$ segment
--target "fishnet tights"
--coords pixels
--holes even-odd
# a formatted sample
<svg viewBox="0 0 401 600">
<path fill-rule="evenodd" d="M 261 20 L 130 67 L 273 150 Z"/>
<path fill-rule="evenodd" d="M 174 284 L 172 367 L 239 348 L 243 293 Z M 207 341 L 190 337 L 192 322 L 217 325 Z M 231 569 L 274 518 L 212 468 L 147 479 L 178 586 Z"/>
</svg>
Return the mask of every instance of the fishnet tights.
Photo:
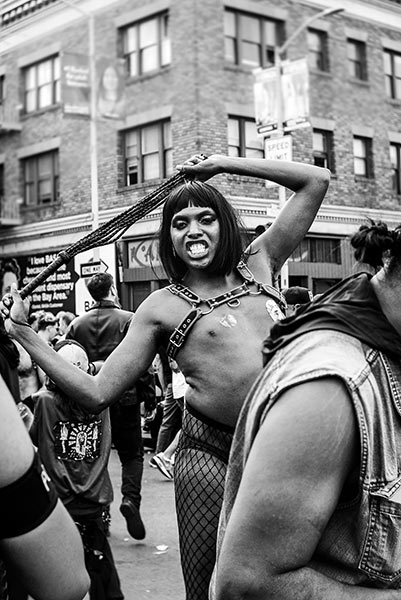
<svg viewBox="0 0 401 600">
<path fill-rule="evenodd" d="M 186 590 L 186 600 L 207 600 L 209 585 L 215 562 L 217 531 L 224 490 L 224 484 L 229 451 L 232 439 L 232 434 L 204 422 L 185 411 L 183 419 L 183 427 L 174 467 L 175 494 L 180 546 L 181 562 Z"/>
</svg>

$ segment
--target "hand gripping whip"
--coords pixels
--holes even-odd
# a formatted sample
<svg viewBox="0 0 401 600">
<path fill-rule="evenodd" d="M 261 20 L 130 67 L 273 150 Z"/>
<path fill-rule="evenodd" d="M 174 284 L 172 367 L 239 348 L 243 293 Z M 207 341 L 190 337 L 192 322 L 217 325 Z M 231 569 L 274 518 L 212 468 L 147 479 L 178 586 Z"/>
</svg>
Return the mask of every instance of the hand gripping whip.
<svg viewBox="0 0 401 600">
<path fill-rule="evenodd" d="M 29 295 L 62 265 L 68 263 L 69 260 L 81 252 L 111 243 L 117 240 L 129 227 L 154 209 L 161 205 L 173 188 L 184 181 L 186 177 L 181 173 L 177 173 L 147 195 L 130 208 L 105 223 L 64 250 L 58 253 L 54 261 L 45 268 L 30 282 L 20 290 L 20 294 L 23 299 Z M 198 159 L 204 160 L 208 157 L 204 155 L 197 155 Z"/>
</svg>

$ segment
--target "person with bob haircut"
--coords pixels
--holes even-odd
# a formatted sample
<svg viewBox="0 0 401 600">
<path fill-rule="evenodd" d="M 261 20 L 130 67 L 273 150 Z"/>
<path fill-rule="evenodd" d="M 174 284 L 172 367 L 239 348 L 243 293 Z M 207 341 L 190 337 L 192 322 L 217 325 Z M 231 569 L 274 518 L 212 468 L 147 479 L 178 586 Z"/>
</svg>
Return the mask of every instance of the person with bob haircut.
<svg viewBox="0 0 401 600">
<path fill-rule="evenodd" d="M 181 559 L 187 600 L 206 600 L 215 558 L 217 528 L 223 494 L 226 469 L 234 428 L 245 396 L 262 367 L 261 343 L 275 320 L 284 316 L 285 302 L 276 285 L 281 267 L 308 231 L 324 198 L 331 174 L 325 169 L 303 163 L 213 155 L 207 158 L 197 155 L 177 168 L 186 176 L 186 181 L 172 190 L 164 205 L 159 239 L 161 260 L 171 284 L 149 295 L 137 310 L 126 336 L 95 377 L 69 373 L 54 352 L 48 349 L 26 325 L 27 302 L 22 303 L 16 290 L 12 290 L 13 306 L 5 299 L 2 309 L 10 331 L 45 369 L 56 384 L 92 411 L 99 411 L 114 402 L 149 366 L 160 346 L 165 346 L 170 357 L 175 359 L 188 384 L 181 436 L 175 462 L 175 488 Z M 235 212 L 221 193 L 205 181 L 222 173 L 265 179 L 287 187 L 294 192 L 285 204 L 271 227 L 244 250 L 241 241 L 241 228 Z"/>
<path fill-rule="evenodd" d="M 245 400 L 236 428 L 228 469 L 218 540 L 218 556 L 210 591 L 212 600 L 263 599 L 272 598 L 276 600 L 359 599 L 391 600 L 400 597 L 401 579 L 401 406 L 401 313 L 400 308 L 401 280 L 401 226 L 391 230 L 385 224 L 371 221 L 351 237 L 356 259 L 369 267 L 369 272 L 360 272 L 345 279 L 297 311 L 296 315 L 274 325 L 264 345 L 265 367 Z"/>
</svg>

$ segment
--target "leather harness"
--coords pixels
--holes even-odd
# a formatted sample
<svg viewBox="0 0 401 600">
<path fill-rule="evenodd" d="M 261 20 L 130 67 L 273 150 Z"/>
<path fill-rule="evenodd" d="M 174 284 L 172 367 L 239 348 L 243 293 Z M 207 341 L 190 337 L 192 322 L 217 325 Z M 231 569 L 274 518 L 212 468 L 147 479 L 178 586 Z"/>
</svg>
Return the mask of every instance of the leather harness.
<svg viewBox="0 0 401 600">
<path fill-rule="evenodd" d="M 200 297 L 185 286 L 178 283 L 172 284 L 166 287 L 169 292 L 182 298 L 188 302 L 192 307 L 175 329 L 169 339 L 167 350 L 167 355 L 173 360 L 184 343 L 190 330 L 199 319 L 205 315 L 210 313 L 218 306 L 225 304 L 232 307 L 238 306 L 240 302 L 239 298 L 246 295 L 258 295 L 263 293 L 274 299 L 280 308 L 285 312 L 286 304 L 284 297 L 279 290 L 267 284 L 263 284 L 256 281 L 251 271 L 243 261 L 240 261 L 237 266 L 237 270 L 244 280 L 241 285 L 215 297 L 205 299 Z M 250 289 L 250 285 L 256 286 L 256 292 Z M 206 309 L 202 310 L 201 305 L 206 305 Z"/>
</svg>

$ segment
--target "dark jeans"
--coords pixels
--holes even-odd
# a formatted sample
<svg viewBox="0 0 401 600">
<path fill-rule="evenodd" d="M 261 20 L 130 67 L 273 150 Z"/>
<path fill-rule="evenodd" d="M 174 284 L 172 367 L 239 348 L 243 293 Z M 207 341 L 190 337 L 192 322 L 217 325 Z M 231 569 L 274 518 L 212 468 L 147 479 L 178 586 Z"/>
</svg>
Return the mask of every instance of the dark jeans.
<svg viewBox="0 0 401 600">
<path fill-rule="evenodd" d="M 111 548 L 106 536 L 104 524 L 101 516 L 95 516 L 92 518 L 72 515 L 80 532 L 84 547 L 85 563 L 91 581 L 90 590 L 90 600 L 124 600 L 124 596 L 121 590 L 120 579 L 115 564 Z"/>
<path fill-rule="evenodd" d="M 122 481 L 121 490 L 122 496 L 129 499 L 139 508 L 141 500 L 141 486 L 143 470 L 144 453 L 141 428 L 140 404 L 125 404 L 118 402 L 110 406 L 110 412 L 112 436 L 112 441 L 118 453 L 122 467 Z"/>
<path fill-rule="evenodd" d="M 161 425 L 159 430 L 156 447 L 156 453 L 164 452 L 171 443 L 179 430 L 181 429 L 182 419 L 182 409 L 180 405 L 173 396 L 172 391 L 172 387 L 170 384 L 167 389 L 166 395 L 163 401 L 163 416 Z"/>
</svg>

